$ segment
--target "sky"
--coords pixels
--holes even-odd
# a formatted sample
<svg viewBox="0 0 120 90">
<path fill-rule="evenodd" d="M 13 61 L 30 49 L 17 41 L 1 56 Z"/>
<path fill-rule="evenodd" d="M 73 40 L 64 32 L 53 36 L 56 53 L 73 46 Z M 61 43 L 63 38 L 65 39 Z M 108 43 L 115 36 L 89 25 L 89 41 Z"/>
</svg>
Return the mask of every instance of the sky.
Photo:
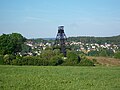
<svg viewBox="0 0 120 90">
<path fill-rule="evenodd" d="M 4 34 L 3 33 L 7 34 L 12 33 L 21 33 L 24 37 L 29 38 L 55 38 L 58 30 L 58 26 L 63 25 L 64 25 L 65 35 L 66 33 L 67 37 L 74 36 L 89 36 L 106 37 L 120 35 L 120 0 L 0 0 L 0 35 Z"/>
</svg>

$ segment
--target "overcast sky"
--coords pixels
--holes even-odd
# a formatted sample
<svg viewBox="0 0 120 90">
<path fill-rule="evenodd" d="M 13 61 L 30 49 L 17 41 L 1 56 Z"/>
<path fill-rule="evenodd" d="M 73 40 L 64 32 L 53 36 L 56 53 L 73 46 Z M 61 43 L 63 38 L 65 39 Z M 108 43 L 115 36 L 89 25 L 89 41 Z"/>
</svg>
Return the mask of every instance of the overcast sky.
<svg viewBox="0 0 120 90">
<path fill-rule="evenodd" d="M 21 33 L 24 37 L 31 38 L 45 38 L 56 37 L 58 25 L 64 25 L 65 27 L 65 32 L 67 36 L 67 37 L 72 36 L 111 36 L 120 35 L 120 0 L 0 0 L 0 35 L 4 33 L 6 34 L 11 33 Z"/>
</svg>

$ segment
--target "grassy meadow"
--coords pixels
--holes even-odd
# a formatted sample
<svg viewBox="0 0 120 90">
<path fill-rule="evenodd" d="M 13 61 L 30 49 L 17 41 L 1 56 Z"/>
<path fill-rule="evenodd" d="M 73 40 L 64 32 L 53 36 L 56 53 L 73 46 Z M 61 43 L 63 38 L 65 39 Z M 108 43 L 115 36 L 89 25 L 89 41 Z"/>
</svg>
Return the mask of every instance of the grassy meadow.
<svg viewBox="0 0 120 90">
<path fill-rule="evenodd" d="M 68 66 L 16 66 L 0 65 L 0 90 L 120 90 L 120 67 L 104 67 L 106 66 L 86 67 Z"/>
</svg>

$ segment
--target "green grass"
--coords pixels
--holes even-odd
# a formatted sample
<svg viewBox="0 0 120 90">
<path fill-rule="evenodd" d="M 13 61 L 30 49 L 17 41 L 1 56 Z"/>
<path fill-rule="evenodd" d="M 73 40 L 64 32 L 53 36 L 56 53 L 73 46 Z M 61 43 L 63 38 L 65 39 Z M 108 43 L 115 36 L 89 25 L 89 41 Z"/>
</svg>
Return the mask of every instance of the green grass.
<svg viewBox="0 0 120 90">
<path fill-rule="evenodd" d="M 120 67 L 83 67 L 65 66 L 10 66 L 0 65 L 0 90 L 120 90 Z"/>
</svg>

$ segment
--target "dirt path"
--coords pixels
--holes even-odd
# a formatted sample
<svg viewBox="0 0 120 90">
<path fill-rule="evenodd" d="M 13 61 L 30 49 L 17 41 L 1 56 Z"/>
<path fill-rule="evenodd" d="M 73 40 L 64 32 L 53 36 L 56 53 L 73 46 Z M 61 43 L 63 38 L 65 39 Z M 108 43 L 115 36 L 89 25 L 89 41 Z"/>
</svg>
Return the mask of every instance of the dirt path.
<svg viewBox="0 0 120 90">
<path fill-rule="evenodd" d="M 120 59 L 111 58 L 105 57 L 86 57 L 91 60 L 96 59 L 99 64 L 109 66 L 120 66 Z"/>
</svg>

